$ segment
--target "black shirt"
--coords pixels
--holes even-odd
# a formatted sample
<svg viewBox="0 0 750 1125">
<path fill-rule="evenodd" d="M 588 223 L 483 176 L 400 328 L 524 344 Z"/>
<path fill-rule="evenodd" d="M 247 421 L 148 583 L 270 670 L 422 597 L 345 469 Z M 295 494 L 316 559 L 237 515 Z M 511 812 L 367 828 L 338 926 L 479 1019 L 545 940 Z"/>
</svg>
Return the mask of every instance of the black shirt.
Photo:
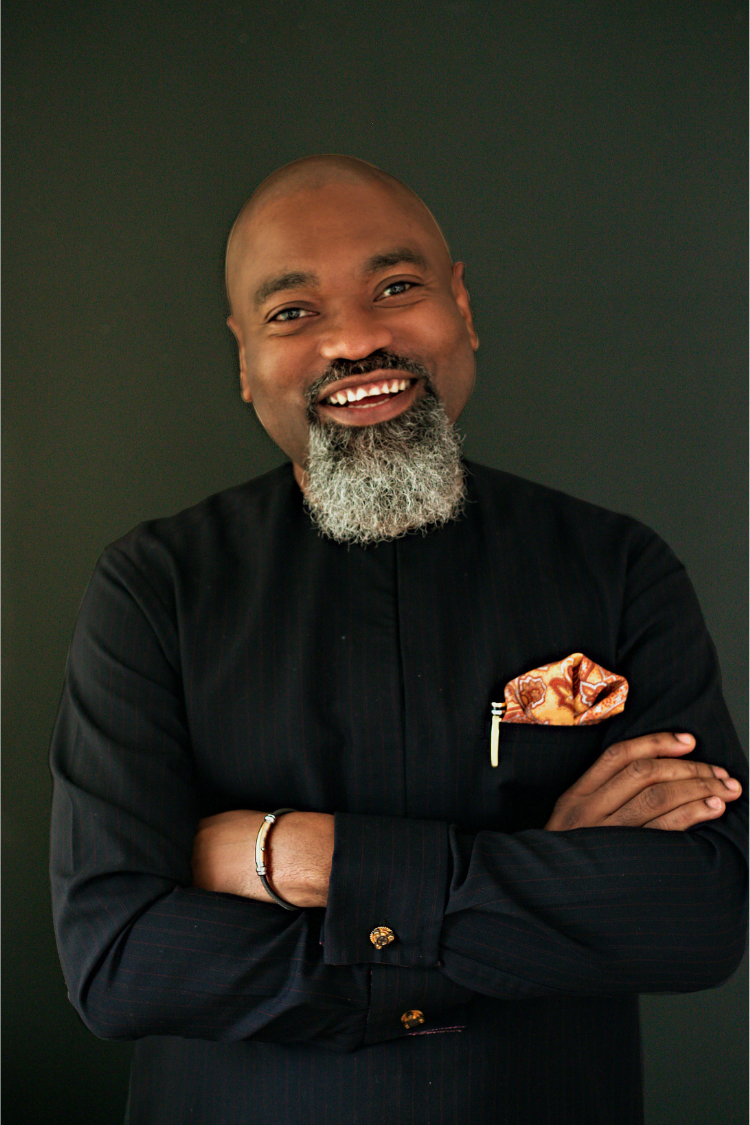
<svg viewBox="0 0 750 1125">
<path fill-rule="evenodd" d="M 686 833 L 608 827 L 553 833 L 542 830 L 556 799 L 610 743 L 655 730 L 688 730 L 698 737 L 695 755 L 745 780 L 743 760 L 721 696 L 716 657 L 683 567 L 653 533 L 636 522 L 502 473 L 470 465 L 467 511 L 447 527 L 364 548 L 340 546 L 314 531 L 289 465 L 168 519 L 147 523 L 105 551 L 89 586 L 76 628 L 53 746 L 55 785 L 52 872 L 58 942 L 72 1001 L 96 1035 L 138 1039 L 131 1088 L 131 1123 L 356 1122 L 630 1123 L 642 1121 L 637 992 L 708 988 L 728 977 L 743 953 L 745 798 L 716 821 Z M 197 818 L 234 807 L 270 810 L 283 806 L 338 814 L 328 909 L 300 911 L 191 888 L 190 854 Z M 489 714 L 509 678 L 578 651 L 631 683 L 624 714 L 593 727 L 502 726 L 499 767 L 489 765 Z M 378 925 L 393 929 L 395 941 L 377 950 L 368 935 Z M 409 1009 L 424 1012 L 425 1023 L 408 1029 L 400 1018 Z"/>
</svg>

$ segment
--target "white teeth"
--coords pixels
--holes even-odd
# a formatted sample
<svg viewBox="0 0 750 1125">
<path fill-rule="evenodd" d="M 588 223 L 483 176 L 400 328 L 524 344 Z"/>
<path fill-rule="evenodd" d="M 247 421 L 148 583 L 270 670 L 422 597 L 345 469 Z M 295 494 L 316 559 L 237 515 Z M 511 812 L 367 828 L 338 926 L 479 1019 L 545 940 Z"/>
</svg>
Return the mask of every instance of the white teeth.
<svg viewBox="0 0 750 1125">
<path fill-rule="evenodd" d="M 389 383 L 373 384 L 367 387 L 363 386 L 355 388 L 349 388 L 335 393 L 324 400 L 327 404 L 336 405 L 344 405 L 349 402 L 357 402 L 364 398 L 384 394 L 399 393 L 407 388 L 410 381 L 406 379 L 394 380 Z"/>
</svg>

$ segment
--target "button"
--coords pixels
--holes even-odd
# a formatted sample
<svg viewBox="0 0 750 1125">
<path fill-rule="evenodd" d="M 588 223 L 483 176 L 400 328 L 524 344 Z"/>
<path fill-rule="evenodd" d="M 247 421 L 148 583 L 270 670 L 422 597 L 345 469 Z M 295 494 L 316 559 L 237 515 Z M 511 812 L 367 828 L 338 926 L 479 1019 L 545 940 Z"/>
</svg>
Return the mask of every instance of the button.
<svg viewBox="0 0 750 1125">
<path fill-rule="evenodd" d="M 378 950 L 395 941 L 395 934 L 389 927 L 383 926 L 378 926 L 372 930 L 369 936 L 371 942 Z"/>
<path fill-rule="evenodd" d="M 425 1023 L 425 1017 L 423 1012 L 419 1010 L 407 1010 L 400 1018 L 403 1026 L 408 1030 Z"/>
</svg>

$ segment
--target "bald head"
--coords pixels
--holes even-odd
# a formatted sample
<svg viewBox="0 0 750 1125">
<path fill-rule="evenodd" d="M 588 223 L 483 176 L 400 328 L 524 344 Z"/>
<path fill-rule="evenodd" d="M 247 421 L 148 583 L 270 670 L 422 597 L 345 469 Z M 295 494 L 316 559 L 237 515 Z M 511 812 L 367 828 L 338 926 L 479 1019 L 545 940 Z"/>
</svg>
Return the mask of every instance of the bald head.
<svg viewBox="0 0 750 1125">
<path fill-rule="evenodd" d="M 450 270 L 451 260 L 449 248 L 437 221 L 419 196 L 395 177 L 367 162 L 351 156 L 330 154 L 305 157 L 294 161 L 275 171 L 260 184 L 242 208 L 229 235 L 226 254 L 226 286 L 230 307 L 234 312 L 237 283 L 246 255 L 252 252 L 252 235 L 263 222 L 263 216 L 273 211 L 275 203 L 290 197 L 308 195 L 310 213 L 313 220 L 315 195 L 331 185 L 351 185 L 353 197 L 359 188 L 379 188 L 383 199 L 383 207 L 406 213 L 415 221 L 437 242 L 444 265 Z"/>
</svg>

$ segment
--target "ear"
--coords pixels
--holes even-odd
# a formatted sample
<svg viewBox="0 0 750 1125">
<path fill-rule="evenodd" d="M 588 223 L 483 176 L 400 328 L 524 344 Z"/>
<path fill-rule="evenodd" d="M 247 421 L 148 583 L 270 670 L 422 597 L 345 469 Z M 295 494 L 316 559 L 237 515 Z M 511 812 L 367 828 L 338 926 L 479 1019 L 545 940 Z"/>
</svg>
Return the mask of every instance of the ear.
<svg viewBox="0 0 750 1125">
<path fill-rule="evenodd" d="M 227 321 L 227 325 L 237 340 L 239 352 L 241 396 L 246 403 L 252 403 L 252 394 L 250 389 L 247 368 L 245 347 L 243 339 L 241 327 L 231 314 Z"/>
<path fill-rule="evenodd" d="M 474 327 L 470 303 L 469 294 L 464 282 L 465 265 L 459 261 L 453 264 L 451 286 L 454 298 L 464 320 L 472 347 L 476 351 L 479 346 L 479 340 Z"/>
</svg>

